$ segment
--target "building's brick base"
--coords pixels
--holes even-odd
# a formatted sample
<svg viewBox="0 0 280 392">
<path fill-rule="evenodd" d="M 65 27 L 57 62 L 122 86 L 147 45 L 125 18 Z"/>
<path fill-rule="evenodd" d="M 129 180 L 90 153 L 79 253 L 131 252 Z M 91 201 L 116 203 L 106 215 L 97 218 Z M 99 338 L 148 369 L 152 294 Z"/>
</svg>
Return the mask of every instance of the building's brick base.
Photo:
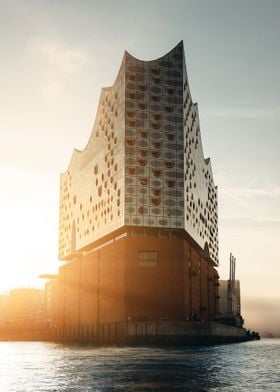
<svg viewBox="0 0 280 392">
<path fill-rule="evenodd" d="M 166 230 L 126 228 L 121 232 L 116 232 L 114 236 L 109 237 L 96 244 L 92 250 L 88 250 L 60 268 L 58 283 L 58 305 L 56 313 L 53 317 L 53 324 L 59 327 L 84 327 L 98 324 L 128 321 L 168 320 L 179 321 L 195 319 L 210 320 L 218 313 L 217 305 L 218 299 L 218 275 L 210 260 L 191 240 L 187 238 L 183 230 Z"/>
</svg>

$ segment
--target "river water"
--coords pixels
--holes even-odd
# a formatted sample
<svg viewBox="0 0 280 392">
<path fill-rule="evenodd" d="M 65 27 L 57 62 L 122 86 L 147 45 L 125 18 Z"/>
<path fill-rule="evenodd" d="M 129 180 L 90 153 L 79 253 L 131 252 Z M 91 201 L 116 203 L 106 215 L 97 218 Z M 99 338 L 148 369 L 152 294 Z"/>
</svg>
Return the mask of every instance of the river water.
<svg viewBox="0 0 280 392">
<path fill-rule="evenodd" d="M 260 341 L 208 347 L 158 348 L 99 348 L 79 346 L 67 346 L 58 344 L 38 342 L 0 342 L 0 392 L 96 391 L 100 392 L 119 391 L 155 391 L 226 392 L 261 391 L 280 392 L 280 339 L 265 339 Z"/>
</svg>

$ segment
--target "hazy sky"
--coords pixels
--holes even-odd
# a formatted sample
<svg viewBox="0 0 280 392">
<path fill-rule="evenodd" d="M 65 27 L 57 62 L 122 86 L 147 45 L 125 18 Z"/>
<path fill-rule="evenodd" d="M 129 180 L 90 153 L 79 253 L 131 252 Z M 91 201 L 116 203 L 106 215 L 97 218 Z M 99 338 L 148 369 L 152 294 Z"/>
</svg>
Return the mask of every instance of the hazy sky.
<svg viewBox="0 0 280 392">
<path fill-rule="evenodd" d="M 279 254 L 280 214 L 280 77 L 280 1 L 236 0 L 133 1 L 39 0 L 0 0 L 0 38 L 1 50 L 0 73 L 0 172 L 1 262 L 0 289 L 39 284 L 35 277 L 42 272 L 56 272 L 59 265 L 57 257 L 58 232 L 59 173 L 66 170 L 74 147 L 83 149 L 89 138 L 95 115 L 101 87 L 114 83 L 125 49 L 140 59 L 150 60 L 163 55 L 183 39 L 184 41 L 190 86 L 193 99 L 198 102 L 205 157 L 211 157 L 215 181 L 219 189 L 220 276 L 227 279 L 230 251 L 237 257 L 237 276 L 241 281 L 244 314 L 254 326 L 254 317 L 260 320 L 264 308 L 267 320 L 275 311 L 280 313 L 280 258 Z"/>
</svg>

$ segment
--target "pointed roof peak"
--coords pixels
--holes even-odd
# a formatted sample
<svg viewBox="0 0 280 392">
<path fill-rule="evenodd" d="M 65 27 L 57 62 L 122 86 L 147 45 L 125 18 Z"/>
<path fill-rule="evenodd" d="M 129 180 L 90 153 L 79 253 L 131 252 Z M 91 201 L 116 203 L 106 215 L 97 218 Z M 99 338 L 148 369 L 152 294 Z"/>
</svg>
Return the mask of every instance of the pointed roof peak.
<svg viewBox="0 0 280 392">
<path fill-rule="evenodd" d="M 178 47 L 183 47 L 184 45 L 183 40 L 179 41 L 179 43 L 175 46 Z"/>
</svg>

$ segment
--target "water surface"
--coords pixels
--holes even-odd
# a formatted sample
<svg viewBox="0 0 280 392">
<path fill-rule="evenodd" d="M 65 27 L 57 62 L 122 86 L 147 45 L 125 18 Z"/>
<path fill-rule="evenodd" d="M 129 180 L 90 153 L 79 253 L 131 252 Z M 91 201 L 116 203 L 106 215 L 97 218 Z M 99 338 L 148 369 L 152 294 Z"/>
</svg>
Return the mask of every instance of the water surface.
<svg viewBox="0 0 280 392">
<path fill-rule="evenodd" d="M 0 342 L 0 392 L 15 392 L 94 391 L 98 392 L 121 391 L 155 391 L 226 392 L 261 391 L 280 392 L 280 340 L 274 339 L 260 341 L 209 347 L 161 348 L 99 348 L 76 346 L 66 346 L 58 344 L 35 342 Z"/>
</svg>

